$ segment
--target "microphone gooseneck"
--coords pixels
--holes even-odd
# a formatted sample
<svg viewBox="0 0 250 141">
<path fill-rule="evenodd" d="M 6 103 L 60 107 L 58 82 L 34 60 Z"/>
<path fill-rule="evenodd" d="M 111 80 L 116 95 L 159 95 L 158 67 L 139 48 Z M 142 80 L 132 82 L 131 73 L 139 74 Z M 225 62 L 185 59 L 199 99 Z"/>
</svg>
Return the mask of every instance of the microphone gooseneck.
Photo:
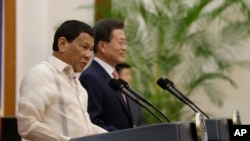
<svg viewBox="0 0 250 141">
<path fill-rule="evenodd" d="M 117 80 L 115 79 L 111 79 L 109 83 L 109 86 L 113 89 L 117 91 L 119 91 L 126 95 L 127 96 L 132 100 L 148 111 L 150 113 L 156 118 L 157 118 L 160 123 L 163 123 L 161 119 L 152 111 L 143 103 L 132 94 L 124 87 L 124 85 Z"/>
<path fill-rule="evenodd" d="M 125 81 L 119 78 L 118 81 L 124 86 L 125 86 L 126 89 L 130 92 L 137 98 L 152 108 L 156 111 L 163 117 L 165 118 L 167 122 L 170 122 L 169 118 L 165 115 L 156 107 L 149 101 L 144 97 L 140 94 L 131 88 L 129 84 Z"/>
<path fill-rule="evenodd" d="M 182 93 L 177 89 L 175 87 L 174 83 L 167 78 L 163 79 L 164 78 L 159 78 L 161 79 L 158 79 L 157 83 L 162 89 L 167 90 L 181 101 L 190 107 L 193 111 L 202 113 L 208 120 L 209 118 L 209 116 L 204 112 L 195 104 Z"/>
</svg>

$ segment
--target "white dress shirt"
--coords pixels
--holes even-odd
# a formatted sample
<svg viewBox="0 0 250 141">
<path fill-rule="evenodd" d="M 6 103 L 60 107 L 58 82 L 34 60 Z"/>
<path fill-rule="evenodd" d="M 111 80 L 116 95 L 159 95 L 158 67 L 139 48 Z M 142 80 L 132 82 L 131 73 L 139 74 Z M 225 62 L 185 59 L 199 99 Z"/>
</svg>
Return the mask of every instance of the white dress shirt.
<svg viewBox="0 0 250 141">
<path fill-rule="evenodd" d="M 57 58 L 53 56 L 49 56 L 47 60 L 42 62 L 31 69 L 21 82 L 20 89 L 20 97 L 18 100 L 18 110 L 16 115 L 18 124 L 18 131 L 21 136 L 28 140 L 37 141 L 66 141 L 72 138 L 107 132 L 107 131 L 93 124 L 90 120 L 89 115 L 87 112 L 87 102 L 88 98 L 86 90 L 82 87 L 79 81 L 75 76 L 72 67 L 63 62 Z"/>
<path fill-rule="evenodd" d="M 115 68 L 114 68 L 110 65 L 99 58 L 98 57 L 94 57 L 94 60 L 99 63 L 110 76 L 112 79 L 113 77 L 112 73 L 114 72 Z"/>
</svg>

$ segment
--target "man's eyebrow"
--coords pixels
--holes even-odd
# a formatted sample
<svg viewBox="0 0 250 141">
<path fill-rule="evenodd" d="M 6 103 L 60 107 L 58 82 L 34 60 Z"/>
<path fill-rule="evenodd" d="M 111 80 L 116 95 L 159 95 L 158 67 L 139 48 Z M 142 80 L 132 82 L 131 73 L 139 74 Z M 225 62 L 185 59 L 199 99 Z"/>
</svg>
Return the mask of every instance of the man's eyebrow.
<svg viewBox="0 0 250 141">
<path fill-rule="evenodd" d="M 126 39 L 122 38 L 118 40 L 127 41 Z"/>
<path fill-rule="evenodd" d="M 82 45 L 91 45 L 91 43 L 87 42 L 83 42 Z"/>
</svg>

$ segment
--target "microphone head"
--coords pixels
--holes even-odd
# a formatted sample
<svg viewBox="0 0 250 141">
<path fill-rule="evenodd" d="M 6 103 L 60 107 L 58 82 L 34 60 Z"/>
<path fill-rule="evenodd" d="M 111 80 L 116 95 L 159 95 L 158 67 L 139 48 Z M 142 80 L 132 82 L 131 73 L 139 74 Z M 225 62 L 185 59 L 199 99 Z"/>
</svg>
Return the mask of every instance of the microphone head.
<svg viewBox="0 0 250 141">
<path fill-rule="evenodd" d="M 120 90 L 124 87 L 122 83 L 121 83 L 117 80 L 115 79 L 111 79 L 109 82 L 109 86 L 113 89 L 117 91 Z"/>
<path fill-rule="evenodd" d="M 165 78 L 166 83 L 172 86 L 174 86 L 174 83 L 170 80 L 167 78 Z"/>
<path fill-rule="evenodd" d="M 161 78 L 159 78 L 157 82 L 158 85 L 163 89 L 167 89 L 167 81 L 166 83 L 165 79 Z"/>
<path fill-rule="evenodd" d="M 119 78 L 120 79 L 117 79 L 120 83 L 124 85 L 126 88 L 129 87 L 129 84 L 125 81 L 123 79 Z"/>
</svg>

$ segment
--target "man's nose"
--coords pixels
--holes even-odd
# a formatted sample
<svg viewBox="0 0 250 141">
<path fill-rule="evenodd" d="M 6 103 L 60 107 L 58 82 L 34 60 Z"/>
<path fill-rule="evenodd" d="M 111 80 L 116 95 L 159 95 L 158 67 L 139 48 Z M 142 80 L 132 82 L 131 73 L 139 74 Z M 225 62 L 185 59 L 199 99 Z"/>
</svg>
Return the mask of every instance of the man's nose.
<svg viewBox="0 0 250 141">
<path fill-rule="evenodd" d="M 85 58 L 91 58 L 93 54 L 93 51 L 90 51 L 90 50 L 85 53 Z"/>
</svg>

